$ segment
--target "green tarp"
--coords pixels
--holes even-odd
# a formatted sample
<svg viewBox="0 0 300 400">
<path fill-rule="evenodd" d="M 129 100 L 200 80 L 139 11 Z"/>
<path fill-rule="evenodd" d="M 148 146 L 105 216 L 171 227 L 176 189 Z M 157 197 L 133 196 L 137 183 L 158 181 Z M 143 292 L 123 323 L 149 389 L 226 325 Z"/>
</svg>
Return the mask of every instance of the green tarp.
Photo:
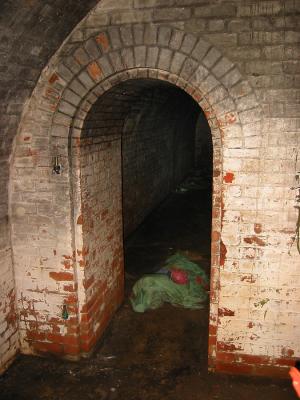
<svg viewBox="0 0 300 400">
<path fill-rule="evenodd" d="M 194 309 L 202 308 L 207 298 L 208 279 L 203 269 L 198 265 L 190 261 L 183 255 L 177 253 L 166 260 L 165 271 L 172 271 L 172 269 L 178 269 L 186 271 L 188 275 L 188 284 L 178 284 L 172 281 L 168 275 L 158 273 L 145 276 L 137 281 L 134 285 L 132 295 L 130 299 L 134 311 L 139 312 L 143 312 L 149 309 L 155 309 L 159 307 L 165 302 L 178 306 Z"/>
</svg>

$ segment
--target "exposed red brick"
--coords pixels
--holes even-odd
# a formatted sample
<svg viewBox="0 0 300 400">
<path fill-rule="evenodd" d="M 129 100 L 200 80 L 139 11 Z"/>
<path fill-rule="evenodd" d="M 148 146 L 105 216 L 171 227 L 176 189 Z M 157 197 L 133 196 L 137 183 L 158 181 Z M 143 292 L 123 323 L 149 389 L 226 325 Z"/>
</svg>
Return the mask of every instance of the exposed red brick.
<svg viewBox="0 0 300 400">
<path fill-rule="evenodd" d="M 53 73 L 49 79 L 49 83 L 52 84 L 56 82 L 59 78 L 57 74 L 55 73 Z"/>
<path fill-rule="evenodd" d="M 266 245 L 265 241 L 264 241 L 258 237 L 253 235 L 253 236 L 246 237 L 244 238 L 244 242 L 248 244 L 257 244 L 259 246 L 264 246 Z"/>
<path fill-rule="evenodd" d="M 211 240 L 214 241 L 218 241 L 220 238 L 220 233 L 217 231 L 213 231 L 211 235 Z"/>
<path fill-rule="evenodd" d="M 217 254 L 219 249 L 219 243 L 217 242 L 212 242 L 211 247 L 212 254 Z"/>
<path fill-rule="evenodd" d="M 195 101 L 199 103 L 203 97 L 201 93 L 197 91 L 198 92 L 194 92 L 193 94 L 193 98 L 195 99 Z M 205 111 L 205 114 L 208 119 L 210 114 L 210 112 L 209 111 Z"/>
<path fill-rule="evenodd" d="M 56 324 L 61 322 L 61 319 L 57 317 L 51 317 L 49 320 L 50 323 L 52 324 Z"/>
<path fill-rule="evenodd" d="M 232 183 L 234 179 L 234 173 L 230 172 L 227 172 L 225 176 L 223 178 L 224 182 L 227 183 Z"/>
<path fill-rule="evenodd" d="M 209 338 L 208 342 L 209 346 L 216 345 L 217 343 L 216 336 L 212 335 L 210 335 Z"/>
<path fill-rule="evenodd" d="M 87 307 L 85 303 L 81 308 L 81 321 L 86 322 L 87 318 Z"/>
<path fill-rule="evenodd" d="M 72 266 L 72 263 L 68 260 L 66 260 L 62 262 L 62 264 L 65 268 L 65 269 L 69 270 Z"/>
<path fill-rule="evenodd" d="M 283 358 L 277 358 L 273 360 L 273 364 L 275 365 L 282 366 L 291 367 L 295 365 L 296 358 L 285 358 L 281 357 Z"/>
<path fill-rule="evenodd" d="M 52 332 L 53 333 L 59 334 L 60 332 L 60 326 L 55 324 L 54 324 L 51 326 Z M 59 319 L 59 323 L 61 323 L 61 319 Z"/>
<path fill-rule="evenodd" d="M 218 314 L 220 317 L 227 316 L 233 316 L 235 315 L 234 311 L 231 310 L 226 308 L 219 308 L 218 310 Z"/>
<path fill-rule="evenodd" d="M 79 355 L 80 353 L 80 349 L 79 345 L 74 345 L 64 344 L 64 353 L 70 355 Z"/>
<path fill-rule="evenodd" d="M 78 307 L 77 303 L 70 303 L 69 305 L 68 303 L 68 308 L 69 314 L 72 314 L 77 315 L 78 311 Z"/>
<path fill-rule="evenodd" d="M 5 319 L 7 326 L 12 328 L 13 329 L 16 327 L 17 323 L 17 318 L 15 306 L 15 293 L 13 289 L 11 289 L 7 296 L 8 304 L 8 310 L 4 310 L 5 314 L 6 312 Z"/>
<path fill-rule="evenodd" d="M 102 297 L 97 298 L 99 299 L 93 299 L 93 301 L 87 305 L 88 312 L 86 315 L 87 320 L 91 321 L 90 326 L 90 332 L 92 332 L 93 325 L 97 320 L 99 313 L 99 309 L 97 309 L 98 305 L 101 304 Z M 87 257 L 86 265 L 92 268 L 96 267 L 100 267 L 99 260 L 103 261 L 103 265 L 105 260 L 102 260 L 99 255 L 103 254 L 102 249 L 106 244 L 101 244 L 103 247 L 101 247 L 98 245 L 91 245 L 91 252 L 94 259 Z M 214 253 L 212 254 L 212 259 L 213 265 L 217 265 L 219 268 L 219 260 L 221 265 L 225 266 L 224 265 L 226 254 L 226 249 L 225 245 L 221 242 L 221 248 L 220 252 L 222 257 L 219 257 L 218 245 L 214 246 L 213 249 L 214 252 L 218 252 L 218 254 Z M 110 298 L 109 296 L 107 301 L 110 305 L 106 305 L 105 313 L 103 316 L 103 321 L 107 321 L 110 315 L 109 312 L 116 304 L 119 301 L 120 297 L 121 290 L 117 291 Z M 217 193 L 213 212 L 214 218 L 220 218 L 220 211 L 217 207 L 221 205 L 222 201 L 218 192 L 218 184 L 216 184 L 214 189 Z M 96 39 L 103 49 L 109 48 L 109 44 L 108 37 L 103 33 L 99 34 Z M 53 99 L 53 109 L 55 109 L 57 103 L 54 101 L 57 97 L 57 91 L 47 89 L 47 96 L 49 99 Z M 116 268 L 120 268 L 121 261 L 116 257 L 109 255 L 109 261 L 105 265 L 111 266 L 111 260 L 113 260 L 113 266 L 115 265 Z M 91 220 L 86 223 L 90 230 L 93 225 L 93 220 L 96 227 L 96 221 L 97 217 L 99 219 L 100 214 L 98 209 L 95 214 L 91 216 Z M 202 97 L 200 93 L 200 89 L 197 89 L 193 94 L 194 87 L 192 90 L 191 86 L 188 86 L 187 92 L 192 94 L 199 102 Z M 222 158 L 222 153 L 219 149 L 218 144 L 214 150 L 215 155 L 214 156 L 215 160 L 220 164 L 220 158 Z M 220 356 L 219 361 L 229 361 L 230 357 L 233 357 L 232 353 L 223 352 Z M 235 122 L 236 118 L 234 113 L 225 115 L 226 123 L 229 124 Z M 214 290 L 212 290 L 212 298 L 213 300 L 218 291 L 218 285 L 213 281 L 212 285 Z M 251 275 L 244 275 L 241 277 L 241 281 L 252 282 L 253 276 Z M 261 224 L 254 224 L 254 231 L 256 235 L 259 235 L 261 232 Z M 253 222 L 243 222 L 243 227 L 245 227 L 245 231 L 249 232 L 249 227 L 251 223 L 252 225 L 250 228 L 253 230 L 253 226 Z M 258 245 L 263 246 L 253 239 L 252 238 L 250 244 L 253 244 L 256 254 L 259 255 L 259 251 L 255 245 Z M 58 285 L 59 287 L 63 286 L 63 290 L 72 292 L 73 285 Z M 94 78 L 98 76 L 99 71 L 96 65 L 96 71 L 93 71 L 92 64 L 89 73 L 92 74 L 94 73 Z M 84 283 L 85 287 L 88 288 L 94 283 L 92 280 L 88 279 Z M 289 349 L 285 349 L 283 357 L 291 356 L 291 352 L 294 350 Z M 238 246 L 237 245 L 237 250 L 239 250 L 239 254 L 241 258 L 244 257 L 244 249 Z M 216 325 L 210 332 L 212 336 L 212 341 L 215 341 Z M 233 183 L 233 176 L 232 179 L 226 175 L 224 178 L 225 183 Z M 34 303 L 30 305 L 29 311 L 26 311 L 27 315 L 35 315 L 32 309 L 30 308 L 34 306 Z M 70 257 L 70 261 L 66 260 L 65 268 L 71 268 L 72 265 L 72 261 Z M 87 243 L 91 243 L 92 241 L 88 235 L 83 242 Z M 52 75 L 49 81 L 53 80 L 54 83 L 59 77 Z M 252 150 L 247 148 L 246 142 L 244 142 L 245 146 L 244 150 L 248 151 L 250 156 Z M 86 277 L 90 277 L 94 270 L 88 270 Z M 227 141 L 223 141 L 225 153 L 228 145 Z M 220 170 L 214 170 L 214 176 L 219 176 Z M 215 118 L 214 112 L 206 112 L 208 119 L 212 113 Z M 58 326 L 53 325 L 53 331 L 57 331 L 59 329 Z M 212 240 L 219 240 L 220 238 L 214 237 L 214 232 L 212 235 Z M 90 290 L 85 294 L 90 297 L 92 290 Z M 250 329 L 253 325 L 253 322 L 249 322 L 248 326 Z M 70 326 L 70 330 L 73 329 L 78 331 L 78 328 Z M 275 342 L 277 336 L 271 335 Z M 99 330 L 103 329 L 102 328 L 102 321 L 100 326 L 99 324 Z M 256 210 L 252 209 L 248 209 L 250 213 Z M 217 133 L 216 138 L 219 144 L 219 138 Z M 248 359 L 248 363 L 256 361 L 252 359 L 252 361 Z M 226 314 L 222 308 L 221 314 Z M 214 274 L 215 280 L 217 280 L 217 276 L 218 275 Z M 126 71 L 129 78 L 130 72 Z M 38 276 L 33 276 L 33 281 Z M 224 135 L 224 131 L 221 131 L 221 134 Z M 247 85 L 242 85 L 242 87 L 247 87 Z M 230 182 L 225 182 L 227 178 Z M 250 157 L 247 155 L 245 155 L 245 158 Z M 231 258 L 228 262 L 232 263 Z M 117 74 L 115 74 L 114 79 L 116 78 Z M 214 224 L 218 225 L 219 221 Z M 289 231 L 289 233 L 293 233 L 293 231 Z M 78 145 L 80 142 L 78 138 Z M 243 158 L 243 165 L 245 161 Z M 111 237 L 109 234 L 107 238 Z M 214 304 L 214 311 L 216 304 Z M 245 326 L 248 321 L 243 325 Z M 118 81 L 116 79 L 114 83 Z M 244 139 L 248 141 L 248 138 Z M 103 232 L 98 230 L 97 232 Z M 281 232 L 278 229 L 277 232 Z M 252 249 L 249 249 L 250 253 Z M 110 299 L 114 299 L 111 301 L 110 303 Z M 229 312 L 233 312 L 230 309 Z M 229 206 L 229 211 L 231 211 L 230 208 Z M 267 258 L 265 261 L 268 262 Z M 123 43 L 126 41 L 124 39 Z M 120 80 L 122 78 L 117 78 Z M 182 85 L 184 83 L 179 83 Z M 263 214 L 263 209 L 261 210 Z M 68 283 L 67 281 L 63 283 Z M 80 281 L 80 286 L 82 283 Z M 222 360 L 222 355 L 223 353 L 223 358 Z M 231 134 L 228 135 L 231 137 Z M 249 146 L 252 148 L 252 145 Z M 95 291 L 98 288 L 96 287 Z M 249 139 L 249 143 L 251 143 L 250 141 Z M 218 181 L 217 179 L 214 181 Z M 103 276 L 105 275 L 103 272 Z M 97 292 L 97 296 L 99 295 Z M 28 0 L 26 1 L 32 1 Z M 281 231 L 284 232 L 284 230 Z M 74 308 L 75 311 L 75 305 Z M 225 220 L 224 223 L 225 225 Z M 99 238 L 100 234 L 98 237 Z M 101 266 L 102 268 L 102 263 Z M 73 280 L 73 275 L 72 278 Z M 59 280 L 61 279 L 56 279 Z M 25 310 L 24 313 L 25 315 Z M 58 321 L 59 323 L 59 318 Z M 228 333 L 229 335 L 229 330 Z M 267 340 L 267 335 L 266 338 Z"/>
<path fill-rule="evenodd" d="M 66 292 L 75 292 L 76 290 L 73 284 L 69 284 L 71 285 L 65 285 L 63 286 L 63 290 Z"/>
<path fill-rule="evenodd" d="M 96 344 L 97 338 L 93 335 L 92 334 L 88 336 L 86 335 L 81 335 L 80 338 L 80 343 L 81 351 L 85 352 L 87 353 L 91 351 L 93 347 Z"/>
<path fill-rule="evenodd" d="M 266 364 L 270 363 L 270 358 L 266 356 L 259 356 L 248 354 L 238 354 L 239 360 L 241 362 L 247 364 Z"/>
<path fill-rule="evenodd" d="M 88 289 L 95 281 L 94 275 L 93 277 L 92 275 L 89 279 L 85 280 L 84 279 L 83 285 L 85 289 Z"/>
<path fill-rule="evenodd" d="M 219 264 L 219 255 L 217 254 L 212 254 L 211 259 L 211 265 L 214 265 L 215 266 Z"/>
<path fill-rule="evenodd" d="M 77 294 L 72 294 L 68 295 L 65 299 L 65 303 L 67 304 L 70 304 L 77 303 Z"/>
<path fill-rule="evenodd" d="M 234 353 L 224 352 L 217 352 L 216 357 L 217 360 L 222 362 L 231 363 L 235 362 L 236 358 L 236 355 Z"/>
<path fill-rule="evenodd" d="M 210 324 L 209 327 L 209 335 L 216 335 L 217 331 L 217 326 L 215 325 Z"/>
<path fill-rule="evenodd" d="M 232 343 L 228 343 L 222 342 L 221 341 L 217 343 L 217 346 L 218 350 L 228 351 L 230 352 L 243 349 L 239 346 L 236 346 L 236 345 Z"/>
<path fill-rule="evenodd" d="M 77 224 L 80 225 L 84 224 L 83 223 L 83 218 L 82 214 L 78 217 L 77 222 Z"/>
<path fill-rule="evenodd" d="M 107 50 L 109 47 L 109 42 L 107 37 L 104 33 L 100 33 L 100 34 L 96 36 L 96 40 L 98 44 L 100 44 L 103 49 L 103 50 Z"/>
<path fill-rule="evenodd" d="M 44 341 L 46 338 L 46 333 L 44 332 L 31 330 L 27 330 L 26 335 L 27 340 L 32 341 Z"/>
<path fill-rule="evenodd" d="M 45 93 L 47 98 L 55 102 L 55 104 L 58 104 L 58 100 L 60 99 L 59 93 L 54 89 L 49 87 L 47 88 L 46 89 L 46 93 Z"/>
<path fill-rule="evenodd" d="M 62 345 L 57 343 L 43 342 L 34 342 L 33 345 L 33 347 L 37 352 L 48 353 L 62 354 L 63 352 L 63 347 Z"/>
<path fill-rule="evenodd" d="M 72 317 L 74 316 L 70 316 L 68 320 L 64 322 L 66 323 L 64 324 L 67 324 L 69 326 L 74 325 L 74 326 L 76 325 L 77 327 L 78 321 L 76 316 Z"/>
<path fill-rule="evenodd" d="M 87 68 L 89 75 L 95 80 L 99 80 L 99 79 L 102 75 L 102 71 L 98 64 L 95 62 L 93 62 L 89 64 Z"/>
<path fill-rule="evenodd" d="M 79 328 L 78 325 L 70 324 L 68 324 L 67 327 L 67 334 L 70 335 L 78 335 L 80 331 L 79 332 Z"/>
<path fill-rule="evenodd" d="M 79 263 L 80 267 L 86 267 L 87 263 L 87 261 L 83 259 L 79 260 Z"/>
<path fill-rule="evenodd" d="M 80 326 L 80 336 L 82 339 L 83 340 L 87 341 L 93 333 L 93 331 L 90 323 L 81 323 Z"/>
<path fill-rule="evenodd" d="M 74 280 L 74 276 L 73 273 L 67 272 L 57 272 L 51 271 L 49 274 L 50 278 L 51 278 L 57 281 L 70 281 Z"/>
<path fill-rule="evenodd" d="M 73 335 L 66 335 L 64 338 L 64 344 L 67 345 L 72 346 L 76 346 L 78 345 L 78 341 L 79 341 L 78 337 Z"/>
<path fill-rule="evenodd" d="M 224 241 L 221 241 L 220 246 L 220 266 L 224 266 L 226 258 L 227 251 L 226 247 L 223 242 Z"/>
<path fill-rule="evenodd" d="M 64 342 L 64 338 L 61 334 L 48 332 L 46 335 L 46 339 L 51 342 L 54 343 L 63 344 Z"/>
</svg>

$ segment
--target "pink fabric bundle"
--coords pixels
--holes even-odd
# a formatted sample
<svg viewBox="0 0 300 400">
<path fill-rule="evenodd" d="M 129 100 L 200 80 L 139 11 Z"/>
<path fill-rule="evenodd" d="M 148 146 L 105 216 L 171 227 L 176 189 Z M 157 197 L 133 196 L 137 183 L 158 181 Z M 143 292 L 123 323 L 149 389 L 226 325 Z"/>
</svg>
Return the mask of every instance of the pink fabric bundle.
<svg viewBox="0 0 300 400">
<path fill-rule="evenodd" d="M 178 284 L 179 284 L 183 285 L 188 283 L 188 275 L 186 271 L 179 269 L 172 269 L 171 273 L 171 277 L 172 281 Z"/>
</svg>

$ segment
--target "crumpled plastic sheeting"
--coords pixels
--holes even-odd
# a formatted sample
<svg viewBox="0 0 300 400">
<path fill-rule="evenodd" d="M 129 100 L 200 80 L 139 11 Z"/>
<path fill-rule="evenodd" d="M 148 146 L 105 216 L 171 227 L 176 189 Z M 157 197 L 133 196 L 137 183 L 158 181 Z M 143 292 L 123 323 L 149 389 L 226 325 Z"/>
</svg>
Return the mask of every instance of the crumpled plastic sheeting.
<svg viewBox="0 0 300 400">
<path fill-rule="evenodd" d="M 139 312 L 143 312 L 149 309 L 155 309 L 159 307 L 165 302 L 178 306 L 193 309 L 203 308 L 208 296 L 207 292 L 208 284 L 208 279 L 204 270 L 198 265 L 192 262 L 182 255 L 177 253 L 166 260 L 166 264 L 163 269 L 169 271 L 169 275 L 157 273 L 144 276 L 135 283 L 130 300 L 134 311 Z M 185 284 L 177 284 L 170 279 L 171 271 L 177 269 L 186 271 L 189 281 Z"/>
</svg>

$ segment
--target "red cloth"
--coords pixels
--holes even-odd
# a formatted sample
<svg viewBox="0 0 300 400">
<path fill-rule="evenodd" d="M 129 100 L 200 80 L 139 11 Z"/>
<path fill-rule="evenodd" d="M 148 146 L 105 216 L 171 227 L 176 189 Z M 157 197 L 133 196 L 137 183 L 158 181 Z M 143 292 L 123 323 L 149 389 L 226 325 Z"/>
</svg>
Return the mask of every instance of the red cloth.
<svg viewBox="0 0 300 400">
<path fill-rule="evenodd" d="M 292 379 L 292 383 L 295 390 L 299 398 L 300 398 L 300 372 L 297 368 L 293 367 L 292 367 L 289 372 L 290 375 Z"/>
<path fill-rule="evenodd" d="M 171 277 L 172 281 L 178 284 L 179 284 L 183 285 L 188 283 L 188 275 L 186 271 L 178 269 L 172 269 L 171 273 Z"/>
</svg>

